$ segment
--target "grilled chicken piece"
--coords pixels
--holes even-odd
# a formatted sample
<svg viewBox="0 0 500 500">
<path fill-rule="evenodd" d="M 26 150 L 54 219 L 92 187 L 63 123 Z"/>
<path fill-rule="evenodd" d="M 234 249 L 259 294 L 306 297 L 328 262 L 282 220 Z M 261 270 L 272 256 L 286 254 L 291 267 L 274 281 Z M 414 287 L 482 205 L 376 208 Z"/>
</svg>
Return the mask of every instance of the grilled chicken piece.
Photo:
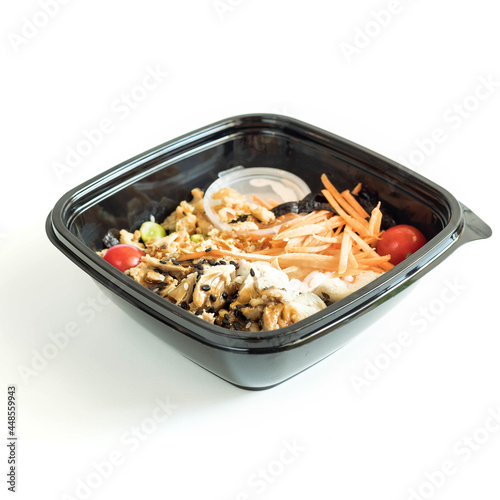
<svg viewBox="0 0 500 500">
<path fill-rule="evenodd" d="M 154 287 L 150 288 L 161 296 L 168 299 L 168 295 L 177 287 L 179 283 L 178 280 L 170 276 L 166 276 L 165 281 L 160 284 L 156 287 Z"/>
<path fill-rule="evenodd" d="M 367 271 L 356 276 L 353 282 L 348 282 L 339 278 L 326 278 L 323 282 L 313 289 L 313 293 L 320 297 L 329 305 L 335 303 L 351 294 L 380 276 L 380 274 L 372 271 Z"/>
<path fill-rule="evenodd" d="M 184 303 L 188 304 L 191 300 L 193 294 L 193 290 L 196 282 L 196 273 L 192 273 L 185 278 L 174 288 L 166 296 L 171 300 L 177 305 Z"/>
<path fill-rule="evenodd" d="M 269 330 L 275 330 L 282 327 L 279 323 L 283 323 L 282 316 L 284 305 L 281 303 L 276 303 L 267 305 L 264 310 L 262 316 L 262 330 L 266 331 Z M 282 326 L 287 326 L 286 324 Z"/>
<path fill-rule="evenodd" d="M 142 250 L 144 250 L 144 244 L 140 242 L 140 238 L 141 238 L 139 229 L 134 232 L 135 233 L 131 233 L 123 229 L 121 230 L 120 231 L 120 243 L 125 244 L 131 245 L 141 249 Z"/>
<path fill-rule="evenodd" d="M 203 202 L 203 191 L 197 188 L 191 191 L 193 198 L 191 202 L 182 201 L 173 213 L 163 221 L 161 225 L 168 231 L 186 231 L 190 234 L 195 234 L 197 223 L 197 215 L 204 213 Z"/>
<path fill-rule="evenodd" d="M 326 308 L 326 305 L 320 297 L 311 292 L 307 292 L 299 295 L 291 302 L 284 305 L 283 318 L 288 324 L 293 324 L 309 316 Z"/>
<path fill-rule="evenodd" d="M 145 278 L 146 280 L 147 281 L 156 283 L 165 281 L 165 276 L 157 271 L 149 270 L 149 272 L 148 270 Z"/>
<path fill-rule="evenodd" d="M 146 278 L 147 273 L 149 272 L 149 268 L 142 266 L 140 264 L 137 266 L 129 269 L 125 271 L 125 274 L 130 276 L 131 277 L 136 281 L 142 285 L 147 286 L 147 284 L 145 280 Z"/>
<path fill-rule="evenodd" d="M 316 295 L 310 292 L 306 292 L 296 296 L 294 300 L 290 302 L 280 303 L 282 302 L 268 304 L 263 312 L 262 319 L 262 330 L 274 330 L 291 325 L 313 314 L 320 311 L 326 307 L 325 303 Z"/>
<path fill-rule="evenodd" d="M 147 267 L 152 270 L 159 271 L 164 274 L 172 275 L 176 278 L 181 279 L 185 277 L 189 274 L 193 272 L 194 268 L 190 265 L 183 265 L 170 261 L 166 261 L 152 257 L 146 254 L 142 259 L 141 264 L 137 267 Z"/>
<path fill-rule="evenodd" d="M 250 214 L 262 223 L 269 223 L 275 220 L 275 216 L 273 212 L 270 211 L 258 204 L 253 202 L 249 202 L 245 197 L 230 187 L 226 187 L 213 194 L 212 198 L 216 200 L 221 200 L 221 205 L 215 207 L 222 222 L 231 222 L 235 219 L 241 216 Z"/>
<path fill-rule="evenodd" d="M 236 285 L 233 281 L 235 277 L 235 273 L 236 269 L 234 265 L 228 264 L 224 265 L 218 265 L 212 266 L 204 264 L 194 290 L 192 302 L 195 310 L 205 307 L 208 308 L 213 307 L 216 311 L 224 304 L 225 300 L 223 296 L 223 291 L 227 295 L 233 294 L 236 289 Z M 198 273 L 194 273 L 196 279 Z"/>
</svg>

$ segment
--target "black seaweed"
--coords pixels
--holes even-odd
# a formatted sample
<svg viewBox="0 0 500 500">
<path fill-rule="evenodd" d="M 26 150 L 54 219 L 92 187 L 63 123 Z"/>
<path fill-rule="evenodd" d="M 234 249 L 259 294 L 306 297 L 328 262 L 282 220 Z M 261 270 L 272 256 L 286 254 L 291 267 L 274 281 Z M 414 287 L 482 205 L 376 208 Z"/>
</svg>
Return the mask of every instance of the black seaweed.
<svg viewBox="0 0 500 500">
<path fill-rule="evenodd" d="M 102 240 L 105 247 L 107 248 L 111 248 L 111 247 L 120 243 L 120 232 L 119 230 L 115 228 L 110 228 L 105 235 Z"/>
<path fill-rule="evenodd" d="M 297 214 L 302 213 L 310 213 L 317 210 L 327 210 L 336 213 L 332 206 L 328 203 L 325 197 L 320 193 L 315 194 L 311 193 L 298 202 L 285 202 L 271 209 L 275 216 L 279 217 L 288 213 L 293 213 Z"/>
</svg>

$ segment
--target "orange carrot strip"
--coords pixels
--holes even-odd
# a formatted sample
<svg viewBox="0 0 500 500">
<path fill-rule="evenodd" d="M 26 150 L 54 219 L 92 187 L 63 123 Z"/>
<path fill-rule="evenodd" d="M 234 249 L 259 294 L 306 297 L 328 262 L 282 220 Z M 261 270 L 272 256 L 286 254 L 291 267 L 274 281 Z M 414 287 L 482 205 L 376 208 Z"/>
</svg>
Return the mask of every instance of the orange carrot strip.
<svg viewBox="0 0 500 500">
<path fill-rule="evenodd" d="M 395 266 L 388 261 L 387 262 L 381 263 L 380 266 L 383 270 L 383 271 L 387 271 L 393 268 Z"/>
<path fill-rule="evenodd" d="M 328 201 L 332 206 L 339 214 L 339 215 L 343 217 L 345 221 L 357 231 L 360 235 L 365 236 L 369 235 L 367 227 L 359 222 L 355 219 L 346 213 L 340 206 L 329 191 L 325 189 L 326 190 L 322 190 L 323 195 L 327 198 Z"/>
<path fill-rule="evenodd" d="M 380 209 L 380 201 L 374 209 L 373 209 L 369 223 L 369 225 L 368 229 L 370 234 L 377 237 L 380 235 L 380 229 L 382 218 L 382 213 Z"/>
<path fill-rule="evenodd" d="M 340 206 L 345 210 L 345 212 L 355 219 L 362 225 L 366 227 L 368 226 L 367 221 L 361 216 L 353 208 L 338 191 L 329 180 L 325 174 L 322 174 L 321 179 L 324 185 L 331 194 L 335 199 Z"/>
<path fill-rule="evenodd" d="M 358 195 L 362 188 L 362 184 L 360 183 L 358 183 L 355 187 L 355 188 L 351 190 L 352 194 L 354 195 Z"/>
<path fill-rule="evenodd" d="M 346 190 L 341 193 L 348 202 L 363 218 L 367 218 L 370 216 L 354 197 L 349 190 Z"/>
<path fill-rule="evenodd" d="M 371 266 L 378 266 L 385 263 L 386 261 L 387 263 L 390 258 L 390 256 L 381 256 L 377 257 L 371 257 L 363 259 L 360 259 L 360 263 L 361 262 L 366 265 Z"/>
<path fill-rule="evenodd" d="M 378 255 L 375 250 L 371 247 L 361 238 L 347 226 L 346 225 L 345 231 L 349 233 L 350 235 L 360 247 L 363 251 L 369 254 L 369 255 L 378 256 Z"/>
</svg>

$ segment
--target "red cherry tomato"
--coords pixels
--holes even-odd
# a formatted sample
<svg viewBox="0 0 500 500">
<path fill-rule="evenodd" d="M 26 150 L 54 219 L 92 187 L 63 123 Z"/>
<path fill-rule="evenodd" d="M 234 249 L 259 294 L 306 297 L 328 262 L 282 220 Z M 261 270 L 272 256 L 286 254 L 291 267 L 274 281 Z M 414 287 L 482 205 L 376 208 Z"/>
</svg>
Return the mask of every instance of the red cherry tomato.
<svg viewBox="0 0 500 500">
<path fill-rule="evenodd" d="M 395 265 L 400 263 L 410 254 L 414 253 L 424 245 L 427 241 L 424 235 L 416 228 L 410 225 L 401 224 L 392 227 L 386 230 L 382 235 L 377 245 L 377 252 L 380 256 L 391 254 L 390 262 Z"/>
<path fill-rule="evenodd" d="M 144 254 L 144 252 L 135 246 L 124 244 L 117 244 L 107 250 L 103 258 L 109 263 L 121 271 L 126 271 L 126 270 L 136 266 L 140 263 L 141 258 Z"/>
</svg>

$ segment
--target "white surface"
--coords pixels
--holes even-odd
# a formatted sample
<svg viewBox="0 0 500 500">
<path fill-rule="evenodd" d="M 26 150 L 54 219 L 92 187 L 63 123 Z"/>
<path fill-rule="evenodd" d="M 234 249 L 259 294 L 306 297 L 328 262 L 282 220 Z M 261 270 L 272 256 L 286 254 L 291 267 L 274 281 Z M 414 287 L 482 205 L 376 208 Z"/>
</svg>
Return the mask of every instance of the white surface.
<svg viewBox="0 0 500 500">
<path fill-rule="evenodd" d="M 500 408 L 498 349 L 498 216 L 497 187 L 500 86 L 498 17 L 490 0 L 470 2 L 382 2 L 222 0 L 119 2 L 67 2 L 49 19 L 40 14 L 41 1 L 3 2 L 1 16 L 3 77 L 0 82 L 2 137 L 0 220 L 2 271 L 0 299 L 0 427 L 5 440 L 7 385 L 18 385 L 18 499 L 123 498 L 292 499 L 321 498 L 415 499 L 412 488 L 423 498 L 463 500 L 499 498 L 500 432 L 490 416 Z M 64 192 L 94 175 L 153 146 L 221 118 L 246 112 L 280 112 L 308 121 L 404 163 L 446 187 L 494 228 L 493 239 L 467 244 L 420 281 L 400 305 L 338 353 L 277 388 L 262 392 L 244 392 L 213 376 L 176 353 L 111 304 L 101 305 L 97 285 L 46 241 L 43 224 L 46 214 Z M 383 346 L 400 339 L 407 342 L 394 361 L 358 393 L 352 376 L 362 377 L 369 362 L 383 361 Z M 53 167 L 79 146 L 88 156 L 58 179 Z M 19 373 L 43 350 L 55 356 L 26 381 Z M 64 330 L 79 334 L 55 355 L 47 346 Z M 15 50 L 27 18 L 46 26 L 23 30 L 33 37 Z M 346 43 L 366 45 L 348 61 Z M 95 465 L 111 459 L 115 465 L 96 474 Z M 7 448 L 0 455 L 2 478 L 7 469 Z M 430 153 L 424 163 L 416 151 L 418 143 Z M 85 150 L 85 134 L 101 143 Z M 9 499 L 5 480 L 1 480 L 0 497 Z M 78 481 L 89 481 L 95 488 L 86 493 Z M 142 442 L 132 436 L 138 426 L 144 433 Z M 167 398 L 175 408 L 164 418 Z M 426 487 L 429 475 L 442 486 Z M 468 434 L 484 444 L 466 441 Z"/>
</svg>

